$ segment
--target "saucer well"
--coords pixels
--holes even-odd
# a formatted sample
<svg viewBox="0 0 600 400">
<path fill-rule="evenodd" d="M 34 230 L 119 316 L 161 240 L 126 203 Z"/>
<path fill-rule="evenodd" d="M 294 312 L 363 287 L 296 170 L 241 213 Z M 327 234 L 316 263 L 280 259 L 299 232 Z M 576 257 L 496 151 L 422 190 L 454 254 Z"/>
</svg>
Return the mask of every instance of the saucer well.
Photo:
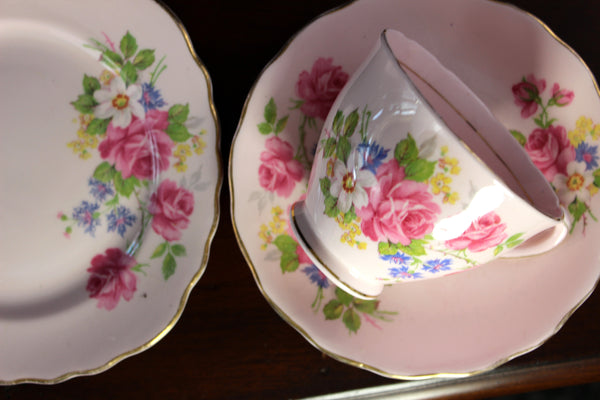
<svg viewBox="0 0 600 400">
<path fill-rule="evenodd" d="M 296 35 L 263 71 L 248 96 L 231 150 L 229 170 L 232 218 L 238 241 L 259 288 L 276 312 L 318 349 L 343 362 L 395 379 L 416 379 L 437 376 L 462 376 L 486 371 L 534 349 L 556 333 L 596 287 L 600 273 L 600 249 L 595 245 L 600 229 L 596 218 L 600 213 L 598 145 L 600 138 L 600 94 L 593 76 L 582 60 L 538 19 L 510 5 L 489 1 L 458 1 L 359 0 L 321 16 Z M 316 268 L 298 247 L 289 225 L 289 208 L 304 195 L 322 123 L 337 93 L 364 59 L 382 30 L 387 28 L 396 29 L 423 45 L 470 87 L 523 146 L 556 189 L 574 224 L 568 238 L 553 251 L 536 257 L 498 260 L 479 268 L 438 279 L 388 286 L 375 301 L 356 300 L 333 286 Z M 360 224 L 339 223 L 346 232 L 339 239 L 351 246 L 361 246 Z M 456 161 L 441 154 L 437 164 L 443 168 L 442 181 L 450 188 Z M 403 266 L 392 258 L 389 265 L 402 273 Z M 451 202 L 452 190 L 443 193 Z"/>
<path fill-rule="evenodd" d="M 0 384 L 55 383 L 77 376 L 101 372 L 125 358 L 149 348 L 167 334 L 182 314 L 187 298 L 205 270 L 211 241 L 218 222 L 218 199 L 222 176 L 219 151 L 219 127 L 212 99 L 211 81 L 179 20 L 159 3 L 150 0 L 106 1 L 99 7 L 98 1 L 34 0 L 17 1 L 0 0 L 0 103 L 1 166 L 0 219 Z"/>
</svg>

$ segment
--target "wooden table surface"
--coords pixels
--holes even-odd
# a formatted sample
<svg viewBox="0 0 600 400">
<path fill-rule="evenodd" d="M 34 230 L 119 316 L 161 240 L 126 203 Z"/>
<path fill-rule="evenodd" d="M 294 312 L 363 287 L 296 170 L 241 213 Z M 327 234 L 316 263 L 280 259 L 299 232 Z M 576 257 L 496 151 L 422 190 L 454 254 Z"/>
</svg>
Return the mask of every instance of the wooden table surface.
<svg viewBox="0 0 600 400">
<path fill-rule="evenodd" d="M 192 292 L 182 317 L 169 334 L 149 350 L 125 360 L 97 376 L 78 377 L 53 386 L 27 384 L 0 388 L 0 398 L 80 399 L 280 399 L 304 397 L 348 390 L 401 383 L 337 361 L 322 354 L 277 315 L 260 293 L 235 239 L 229 209 L 229 188 L 226 180 L 221 191 L 221 215 L 206 272 Z M 228 162 L 229 150 L 246 96 L 261 70 L 294 33 L 325 11 L 345 3 L 341 0 L 276 1 L 272 0 L 170 0 L 165 2 L 183 22 L 198 54 L 211 75 L 216 108 L 221 122 L 221 148 L 225 169 Z M 600 290 L 596 290 L 558 333 L 538 349 L 485 374 L 461 380 L 422 382 L 415 388 L 403 389 L 420 393 L 421 398 L 479 398 L 591 382 L 600 382 Z M 536 15 L 581 55 L 596 76 L 600 78 L 600 22 L 600 0 L 511 0 L 515 5 Z"/>
</svg>

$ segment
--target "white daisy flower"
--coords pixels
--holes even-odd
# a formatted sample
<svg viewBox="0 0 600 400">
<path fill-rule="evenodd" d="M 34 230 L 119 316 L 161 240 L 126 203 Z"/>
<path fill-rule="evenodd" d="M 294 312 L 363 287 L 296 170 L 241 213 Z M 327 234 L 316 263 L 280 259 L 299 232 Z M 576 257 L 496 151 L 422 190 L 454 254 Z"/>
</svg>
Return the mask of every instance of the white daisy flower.
<svg viewBox="0 0 600 400">
<path fill-rule="evenodd" d="M 94 111 L 95 117 L 103 119 L 112 118 L 112 124 L 117 127 L 126 128 L 131 122 L 132 118 L 132 114 L 141 119 L 143 119 L 145 115 L 143 107 L 138 101 L 141 97 L 142 89 L 140 85 L 132 84 L 127 87 L 121 76 L 117 76 L 110 82 L 110 86 L 106 89 L 102 89 L 94 91 L 94 98 L 99 104 Z"/>
<path fill-rule="evenodd" d="M 332 183 L 330 187 L 330 191 L 331 195 L 338 198 L 337 205 L 338 209 L 344 213 L 348 212 L 354 203 L 355 209 L 359 209 L 367 205 L 369 200 L 368 195 L 364 188 L 372 186 L 376 183 L 376 177 L 368 170 L 362 170 L 354 167 L 350 161 L 348 167 L 340 160 L 336 160 L 334 165 Z"/>
<path fill-rule="evenodd" d="M 573 161 L 568 164 L 566 169 L 567 175 L 557 174 L 552 182 L 557 191 L 557 194 L 562 204 L 567 205 L 573 202 L 576 198 L 585 203 L 589 201 L 591 196 L 588 187 L 593 183 L 594 179 L 593 175 L 591 171 L 586 171 L 586 162 L 581 162 Z"/>
</svg>

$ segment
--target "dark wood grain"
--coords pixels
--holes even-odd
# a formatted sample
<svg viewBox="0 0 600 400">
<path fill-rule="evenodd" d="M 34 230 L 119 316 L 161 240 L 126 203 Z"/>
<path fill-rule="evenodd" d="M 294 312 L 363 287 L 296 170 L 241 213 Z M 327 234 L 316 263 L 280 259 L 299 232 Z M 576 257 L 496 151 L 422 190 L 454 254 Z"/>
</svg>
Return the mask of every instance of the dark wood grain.
<svg viewBox="0 0 600 400">
<path fill-rule="evenodd" d="M 54 386 L 22 385 L 0 388 L 0 397 L 11 399 L 287 399 L 389 384 L 397 382 L 339 362 L 321 354 L 278 316 L 261 295 L 237 245 L 230 220 L 228 185 L 224 182 L 221 198 L 221 219 L 212 247 L 210 259 L 206 272 L 192 293 L 181 319 L 166 337 L 149 350 L 121 362 L 107 371 L 95 376 L 79 377 Z M 221 122 L 223 162 L 227 165 L 229 150 L 246 96 L 262 69 L 292 35 L 320 14 L 345 2 L 339 0 L 265 1 L 252 0 L 232 1 L 169 0 L 165 2 L 186 26 L 197 52 L 211 75 L 216 108 Z M 489 373 L 463 380 L 436 382 L 433 389 L 425 384 L 419 390 L 433 398 L 479 398 L 600 381 L 600 294 L 597 290 L 554 337 L 538 349 L 514 360 Z M 596 76 L 600 76 L 599 25 L 600 2 L 587 0 L 514 0 L 513 3 L 539 17 L 582 56 Z"/>
</svg>

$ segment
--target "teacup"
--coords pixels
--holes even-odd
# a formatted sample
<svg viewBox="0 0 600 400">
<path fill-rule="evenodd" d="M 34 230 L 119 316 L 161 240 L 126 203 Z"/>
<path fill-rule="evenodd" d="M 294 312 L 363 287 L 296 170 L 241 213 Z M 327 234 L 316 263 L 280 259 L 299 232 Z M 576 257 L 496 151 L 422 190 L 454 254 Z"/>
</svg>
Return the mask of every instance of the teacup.
<svg viewBox="0 0 600 400">
<path fill-rule="evenodd" d="M 544 253 L 559 244 L 567 234 L 569 223 L 553 189 L 519 144 L 469 88 L 425 49 L 399 32 L 386 29 L 369 56 L 339 94 L 324 124 L 311 171 L 306 198 L 291 207 L 291 224 L 302 247 L 318 268 L 338 286 L 359 298 L 371 298 L 381 293 L 384 285 L 438 277 L 466 270 L 501 257 L 516 257 Z"/>
</svg>

